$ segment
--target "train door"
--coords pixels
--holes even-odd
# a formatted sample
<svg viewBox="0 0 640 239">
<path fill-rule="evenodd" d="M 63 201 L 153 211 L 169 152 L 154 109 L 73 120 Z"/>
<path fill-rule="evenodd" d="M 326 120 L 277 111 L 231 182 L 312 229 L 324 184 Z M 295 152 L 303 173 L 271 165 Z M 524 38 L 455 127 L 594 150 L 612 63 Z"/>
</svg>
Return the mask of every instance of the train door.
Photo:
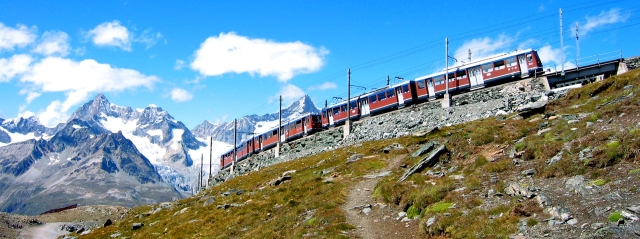
<svg viewBox="0 0 640 239">
<path fill-rule="evenodd" d="M 396 88 L 396 93 L 398 101 L 399 107 L 403 107 L 404 105 L 404 101 L 402 89 L 402 86 L 400 86 Z"/>
<path fill-rule="evenodd" d="M 287 130 L 284 128 L 288 127 L 286 125 L 282 127 L 281 127 L 279 132 L 283 132 L 281 133 L 279 138 L 282 143 L 286 142 L 286 134 Z"/>
<path fill-rule="evenodd" d="M 479 65 L 476 67 L 472 68 L 469 70 L 469 74 L 470 80 L 471 90 L 484 87 L 484 82 L 483 77 L 482 70 Z"/>
<path fill-rule="evenodd" d="M 435 99 L 435 91 L 433 83 L 432 78 L 430 78 L 425 80 L 427 84 L 427 87 L 429 95 L 429 100 L 431 100 Z"/>
<path fill-rule="evenodd" d="M 518 58 L 519 63 L 521 72 L 521 77 L 527 77 L 529 74 L 528 66 L 526 60 L 524 53 L 523 55 L 519 55 Z"/>
<path fill-rule="evenodd" d="M 368 116 L 370 113 L 369 98 L 367 97 L 365 97 L 360 99 L 361 104 L 360 102 L 361 111 L 360 109 L 361 115 L 362 116 Z"/>
<path fill-rule="evenodd" d="M 329 120 L 329 126 L 333 126 L 334 124 L 334 117 L 333 119 L 335 109 L 331 108 L 332 109 L 328 112 Z"/>
<path fill-rule="evenodd" d="M 260 151 L 264 150 L 263 149 L 263 137 L 261 134 L 258 138 L 259 143 L 260 147 Z"/>
<path fill-rule="evenodd" d="M 307 118 L 311 118 L 311 116 L 306 116 L 308 117 L 304 117 L 302 120 L 303 128 L 304 135 L 307 135 L 308 128 L 307 123 L 308 125 L 309 121 Z"/>
</svg>

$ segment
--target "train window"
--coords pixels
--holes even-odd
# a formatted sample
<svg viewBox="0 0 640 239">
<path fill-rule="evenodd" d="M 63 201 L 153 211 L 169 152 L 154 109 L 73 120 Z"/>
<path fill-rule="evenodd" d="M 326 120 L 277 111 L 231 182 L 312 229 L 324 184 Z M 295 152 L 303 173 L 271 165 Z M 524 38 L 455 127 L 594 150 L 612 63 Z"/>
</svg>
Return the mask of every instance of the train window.
<svg viewBox="0 0 640 239">
<path fill-rule="evenodd" d="M 508 58 L 506 61 L 507 66 L 509 67 L 513 67 L 517 65 L 517 62 L 515 57 L 511 58 Z"/>
<path fill-rule="evenodd" d="M 488 73 L 493 71 L 493 68 L 492 63 L 489 63 L 482 65 L 482 68 L 485 73 Z"/>
<path fill-rule="evenodd" d="M 334 110 L 333 111 L 334 115 L 336 115 L 340 113 L 340 107 L 336 107 L 332 109 Z"/>
<path fill-rule="evenodd" d="M 368 97 L 370 98 L 369 99 L 370 103 L 372 103 L 376 102 L 376 95 L 372 95 Z"/>
<path fill-rule="evenodd" d="M 532 61 L 532 54 L 530 53 L 529 52 L 526 56 L 528 61 L 530 61 L 528 62 Z"/>
<path fill-rule="evenodd" d="M 317 115 L 313 115 L 312 118 L 312 122 L 315 123 L 320 123 L 321 121 L 320 117 Z"/>
<path fill-rule="evenodd" d="M 386 92 L 388 93 L 387 94 L 388 98 L 390 98 L 394 96 L 394 90 L 390 90 Z"/>
<path fill-rule="evenodd" d="M 386 99 L 385 93 L 383 92 L 379 93 L 378 92 L 378 96 L 377 94 L 379 100 L 381 101 L 385 99 Z"/>
<path fill-rule="evenodd" d="M 341 112 L 346 112 L 347 110 L 347 106 L 345 105 L 347 104 L 341 106 Z"/>
<path fill-rule="evenodd" d="M 496 61 L 492 64 L 494 65 L 494 69 L 497 70 L 504 69 L 506 67 L 505 64 L 504 60 L 498 60 L 500 61 Z"/>
<path fill-rule="evenodd" d="M 462 70 L 463 71 L 457 71 L 456 74 L 456 80 L 460 80 L 466 78 L 466 71 Z"/>
<path fill-rule="evenodd" d="M 407 85 L 403 85 L 402 88 L 402 92 L 404 93 L 409 92 L 409 86 Z"/>
<path fill-rule="evenodd" d="M 350 108 L 353 109 L 357 108 L 357 106 L 356 101 L 351 101 L 350 104 Z"/>
<path fill-rule="evenodd" d="M 418 89 L 422 89 L 425 88 L 425 85 L 423 80 L 418 80 L 417 83 Z"/>
<path fill-rule="evenodd" d="M 449 74 L 448 78 L 449 82 L 455 81 L 456 79 L 453 73 L 452 73 L 450 74 Z"/>
<path fill-rule="evenodd" d="M 275 130 L 272 132 L 272 136 L 277 136 L 277 130 Z"/>
<path fill-rule="evenodd" d="M 444 83 L 444 76 L 437 76 L 439 77 L 434 77 L 435 85 L 445 84 Z"/>
</svg>

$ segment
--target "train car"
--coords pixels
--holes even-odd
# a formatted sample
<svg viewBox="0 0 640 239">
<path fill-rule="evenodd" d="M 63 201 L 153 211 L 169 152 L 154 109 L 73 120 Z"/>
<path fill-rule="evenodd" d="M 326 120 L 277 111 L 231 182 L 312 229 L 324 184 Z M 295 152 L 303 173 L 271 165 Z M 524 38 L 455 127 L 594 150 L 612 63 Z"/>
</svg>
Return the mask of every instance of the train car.
<svg viewBox="0 0 640 239">
<path fill-rule="evenodd" d="M 341 124 L 345 122 L 347 118 L 349 113 L 347 110 L 347 105 L 346 101 L 321 109 L 321 119 L 322 127 L 325 128 Z M 350 119 L 353 120 L 360 118 L 360 108 L 358 107 L 358 103 L 356 99 L 350 101 L 350 107 L 351 112 Z"/>
<path fill-rule="evenodd" d="M 285 126 L 285 140 L 289 141 L 320 130 L 322 129 L 321 118 L 320 114 L 309 114 L 290 122 Z"/>
<path fill-rule="evenodd" d="M 225 168 L 229 166 L 230 166 L 234 159 L 234 153 L 233 149 L 221 155 L 221 159 L 220 164 L 221 169 Z"/>
<path fill-rule="evenodd" d="M 515 51 L 511 53 L 504 53 L 485 58 L 472 62 L 457 66 L 451 67 L 446 71 L 448 77 L 449 93 L 455 93 L 468 89 L 472 90 L 484 87 L 486 84 L 490 84 L 509 79 L 527 77 L 531 74 L 542 70 L 542 65 L 536 51 L 530 49 L 523 51 Z M 413 81 L 416 89 L 416 100 L 433 99 L 445 93 L 447 86 L 445 83 L 445 72 L 441 72 L 417 78 Z"/>
</svg>

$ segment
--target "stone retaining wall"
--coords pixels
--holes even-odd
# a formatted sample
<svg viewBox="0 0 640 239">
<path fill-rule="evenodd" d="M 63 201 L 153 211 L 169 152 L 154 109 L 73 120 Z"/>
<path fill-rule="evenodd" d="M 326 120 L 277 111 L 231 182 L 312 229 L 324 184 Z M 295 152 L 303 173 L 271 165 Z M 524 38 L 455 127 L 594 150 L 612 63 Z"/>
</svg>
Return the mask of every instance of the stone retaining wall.
<svg viewBox="0 0 640 239">
<path fill-rule="evenodd" d="M 459 124 L 471 121 L 514 112 L 520 106 L 535 101 L 543 97 L 558 98 L 561 94 L 546 91 L 544 84 L 546 78 L 536 78 L 523 80 L 498 86 L 482 89 L 461 95 L 457 95 L 452 98 L 452 108 L 441 108 L 441 101 L 437 100 L 407 107 L 394 111 L 372 117 L 367 117 L 355 122 L 352 127 L 352 133 L 343 141 L 343 126 L 332 128 L 293 142 L 283 144 L 279 158 L 274 158 L 274 149 L 265 151 L 244 160 L 236 165 L 232 176 L 228 169 L 220 172 L 209 182 L 214 185 L 234 177 L 275 164 L 335 149 L 341 147 L 367 141 L 400 137 L 416 132 L 425 131 L 432 128 Z"/>
<path fill-rule="evenodd" d="M 628 70 L 632 70 L 638 68 L 640 68 L 640 56 L 635 56 L 637 57 L 633 57 L 624 59 L 624 61 L 627 65 Z"/>
</svg>

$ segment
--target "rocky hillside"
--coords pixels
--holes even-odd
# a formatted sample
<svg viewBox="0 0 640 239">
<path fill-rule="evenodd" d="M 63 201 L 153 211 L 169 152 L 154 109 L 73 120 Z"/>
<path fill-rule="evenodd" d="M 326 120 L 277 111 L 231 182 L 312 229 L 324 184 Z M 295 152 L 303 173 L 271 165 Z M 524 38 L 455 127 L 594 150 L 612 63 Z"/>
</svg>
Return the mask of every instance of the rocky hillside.
<svg viewBox="0 0 640 239">
<path fill-rule="evenodd" d="M 407 115 L 412 114 L 421 122 L 406 132 L 394 129 L 383 118 L 390 114 L 361 121 L 356 128 L 378 127 L 389 131 L 371 135 L 388 139 L 356 142 L 361 136 L 356 132 L 343 141 L 339 130 L 333 130 L 289 145 L 288 157 L 298 154 L 311 154 L 306 157 L 266 166 L 254 161 L 244 161 L 244 171 L 253 171 L 247 175 L 231 177 L 194 197 L 171 203 L 134 208 L 120 221 L 113 225 L 90 233 L 87 238 L 127 237 L 134 238 L 159 237 L 261 237 L 320 237 L 337 238 L 382 236 L 388 238 L 426 237 L 467 238 L 505 237 L 516 238 L 637 238 L 640 210 L 638 188 L 640 169 L 637 164 L 640 126 L 640 71 L 635 71 L 564 93 L 531 93 L 527 98 L 509 94 L 536 84 L 518 83 L 498 89 L 485 89 L 485 95 L 495 95 L 497 91 L 505 97 L 490 100 L 477 96 L 468 96 L 464 114 L 423 105 L 395 113 Z M 428 119 L 434 118 L 445 122 L 435 129 Z M 473 117 L 480 119 L 460 124 L 451 122 Z M 502 107 L 494 111 L 480 106 L 492 104 Z M 317 152 L 311 153 L 313 142 L 323 145 Z"/>
</svg>

